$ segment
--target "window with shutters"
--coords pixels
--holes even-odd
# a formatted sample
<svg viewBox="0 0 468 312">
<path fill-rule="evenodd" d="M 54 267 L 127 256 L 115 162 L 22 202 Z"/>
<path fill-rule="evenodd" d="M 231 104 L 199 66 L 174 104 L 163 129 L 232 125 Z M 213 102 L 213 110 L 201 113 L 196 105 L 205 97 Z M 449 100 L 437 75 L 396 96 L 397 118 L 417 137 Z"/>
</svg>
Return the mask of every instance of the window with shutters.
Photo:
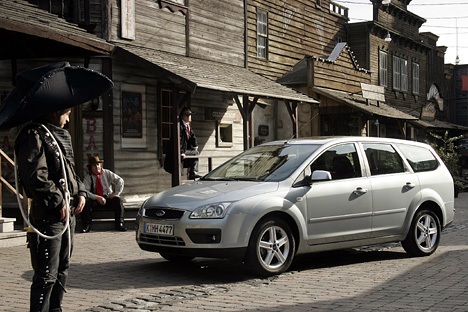
<svg viewBox="0 0 468 312">
<path fill-rule="evenodd" d="M 393 67 L 392 71 L 393 75 L 392 77 L 393 85 L 393 89 L 397 91 L 407 92 L 408 90 L 408 60 L 395 55 L 394 54 L 392 63 Z"/>
</svg>

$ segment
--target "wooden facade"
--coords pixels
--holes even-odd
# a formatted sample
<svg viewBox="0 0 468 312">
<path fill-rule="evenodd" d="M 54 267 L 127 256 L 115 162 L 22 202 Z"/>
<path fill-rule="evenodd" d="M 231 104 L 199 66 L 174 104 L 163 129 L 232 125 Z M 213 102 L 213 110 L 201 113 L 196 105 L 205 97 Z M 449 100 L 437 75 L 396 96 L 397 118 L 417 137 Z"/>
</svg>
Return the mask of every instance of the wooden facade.
<svg viewBox="0 0 468 312">
<path fill-rule="evenodd" d="M 193 116 L 193 127 L 197 135 L 201 155 L 225 154 L 226 158 L 243 150 L 242 142 L 238 136 L 242 134 L 242 125 L 240 119 L 233 122 L 235 134 L 232 144 L 218 151 L 214 135 L 218 120 L 205 121 L 205 110 L 212 108 L 230 110 L 234 107 L 232 99 L 217 91 L 206 89 L 189 90 L 166 79 L 157 67 L 137 58 L 122 58 L 117 54 L 112 57 L 112 78 L 115 84 L 113 92 L 113 145 L 105 157 L 112 157 L 115 169 L 126 181 L 125 195 L 129 201 L 131 197 L 143 197 L 162 191 L 178 181 L 174 182 L 162 167 L 164 160 L 166 145 L 171 134 L 171 125 L 178 110 L 172 107 L 190 106 L 197 114 Z M 243 15 L 243 1 L 157 1 L 110 0 L 104 2 L 101 7 L 96 6 L 94 16 L 97 20 L 91 22 L 102 25 L 100 36 L 106 37 L 107 41 L 117 45 L 165 52 L 239 66 L 244 65 L 244 47 L 243 43 L 244 23 L 239 17 Z M 141 134 L 142 138 L 124 138 L 123 132 L 122 105 L 127 92 L 135 92 L 144 96 L 142 100 L 146 132 Z M 207 173 L 207 159 L 200 159 L 200 173 Z M 169 103 L 164 104 L 167 110 L 162 110 L 162 102 L 169 98 Z M 215 164 L 227 159 L 215 159 Z M 103 2 L 90 0 L 96 5 Z M 176 106 L 173 102 L 175 98 L 179 99 Z M 101 123 L 105 129 L 106 123 Z"/>
<path fill-rule="evenodd" d="M 278 80 L 294 66 L 307 55 L 322 57 L 328 56 L 333 50 L 337 43 L 344 41 L 346 37 L 347 9 L 331 1 L 311 1 L 295 0 L 289 1 L 247 0 L 247 46 L 246 55 L 249 69 L 273 80 Z M 254 136 L 259 143 L 268 140 L 290 138 L 288 107 L 283 102 L 271 102 L 267 103 L 270 107 L 257 107 L 254 112 L 256 126 Z M 300 136 L 310 136 L 319 134 L 319 126 L 318 107 L 307 104 L 299 104 L 297 108 L 300 113 L 297 129 Z M 258 19 L 260 15 L 266 16 L 267 26 L 266 40 L 267 44 L 265 55 L 258 54 L 259 32 Z M 260 126 L 267 127 L 272 130 L 267 137 L 261 134 Z"/>
<path fill-rule="evenodd" d="M 0 49 L 3 57 L 0 61 L 0 90 L 3 97 L 12 88 L 15 74 L 20 71 L 56 61 L 67 60 L 73 65 L 85 66 L 103 73 L 113 80 L 114 88 L 109 94 L 74 109 L 70 131 L 73 137 L 77 166 L 82 176 L 87 172 L 87 159 L 93 154 L 105 159 L 104 165 L 125 179 L 124 201 L 139 202 L 151 195 L 179 183 L 184 176 L 167 174 L 162 167 L 171 131 L 177 130 L 177 116 L 183 106 L 188 106 L 197 113 L 193 117 L 193 127 L 198 139 L 200 155 L 200 174 L 208 173 L 208 157 L 212 157 L 212 167 L 216 166 L 253 144 L 251 114 L 263 97 L 268 101 L 288 103 L 288 118 L 285 122 L 288 137 L 297 131 L 297 103 L 303 101 L 312 103 L 316 101 L 254 73 L 246 69 L 245 9 L 243 0 L 184 0 L 168 1 L 112 0 L 54 1 L 52 6 L 37 8 L 37 0 L 11 2 L 17 11 L 27 15 L 22 20 L 26 32 L 30 29 L 38 44 L 30 47 L 28 53 L 13 59 L 11 49 Z M 43 31 L 53 40 L 40 37 L 37 28 L 50 24 L 45 17 L 57 24 L 56 31 Z M 17 129 L 13 129 L 4 136 L 4 148 L 11 151 Z M 74 30 L 61 38 L 58 29 L 64 28 L 60 23 Z M 38 15 L 38 25 L 28 25 L 30 18 Z M 135 103 L 136 109 L 129 115 L 127 107 Z M 10 48 L 21 50 L 21 46 L 13 41 Z M 41 44 L 47 44 L 57 49 L 41 49 Z M 11 29 L 3 29 L 0 24 L 0 30 L 10 35 Z M 0 2 L 0 9 L 4 9 L 7 2 Z M 78 44 L 73 45 L 74 38 L 79 38 Z"/>
<path fill-rule="evenodd" d="M 290 1 L 268 0 L 247 0 L 247 43 L 248 68 L 274 80 L 282 76 L 293 66 L 306 55 L 322 56 L 329 55 L 337 43 L 344 41 L 346 37 L 345 26 L 347 22 L 347 11 L 339 13 L 330 10 L 332 2 L 328 0 L 320 1 L 314 1 L 294 0 Z M 266 58 L 257 57 L 257 18 L 259 10 L 268 14 L 268 49 Z"/>
<path fill-rule="evenodd" d="M 359 64 L 372 72 L 371 84 L 385 86 L 385 102 L 417 118 L 427 119 L 429 124 L 411 121 L 402 128 L 391 120 L 381 120 L 381 127 L 385 127 L 387 135 L 417 140 L 426 140 L 428 131 L 446 130 L 451 125 L 428 127 L 432 119 L 421 115 L 422 110 L 436 100 L 427 97 L 436 87 L 440 96 L 439 104 L 435 105 L 437 113 L 432 117 L 445 122 L 450 121 L 448 108 L 443 105 L 445 79 L 444 70 L 444 48 L 436 46 L 438 37 L 429 33 L 419 33 L 419 29 L 426 20 L 407 10 L 409 0 L 393 0 L 387 5 L 383 5 L 381 1 L 371 0 L 373 7 L 373 21 L 349 24 L 349 29 L 347 42 L 356 54 L 356 58 Z M 402 61 L 405 65 L 406 87 L 395 85 L 395 77 L 403 75 Z M 387 57 L 386 77 L 382 77 L 382 57 Z"/>
</svg>

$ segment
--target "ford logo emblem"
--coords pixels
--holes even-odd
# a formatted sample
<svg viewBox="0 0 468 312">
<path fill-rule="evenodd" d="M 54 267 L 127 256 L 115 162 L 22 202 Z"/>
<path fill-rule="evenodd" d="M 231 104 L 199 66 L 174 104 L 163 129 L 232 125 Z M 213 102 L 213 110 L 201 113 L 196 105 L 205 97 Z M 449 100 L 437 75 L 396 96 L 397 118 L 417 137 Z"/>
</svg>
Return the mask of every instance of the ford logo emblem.
<svg viewBox="0 0 468 312">
<path fill-rule="evenodd" d="M 163 217 L 165 215 L 165 211 L 163 210 L 157 210 L 155 213 L 157 217 Z"/>
</svg>

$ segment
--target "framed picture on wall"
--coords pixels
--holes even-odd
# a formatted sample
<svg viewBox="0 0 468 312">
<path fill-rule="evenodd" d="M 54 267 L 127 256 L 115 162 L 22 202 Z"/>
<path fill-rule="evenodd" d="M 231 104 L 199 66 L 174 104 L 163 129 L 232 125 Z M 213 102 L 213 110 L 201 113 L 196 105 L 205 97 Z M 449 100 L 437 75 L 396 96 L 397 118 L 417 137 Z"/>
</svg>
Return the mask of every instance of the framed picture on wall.
<svg viewBox="0 0 468 312">
<path fill-rule="evenodd" d="M 142 98 L 141 93 L 128 92 L 122 91 L 122 138 L 142 138 L 143 134 L 142 121 Z"/>
<path fill-rule="evenodd" d="M 146 148 L 146 119 L 145 86 L 137 85 L 130 85 L 124 84 L 121 89 L 121 126 L 122 148 Z"/>
</svg>

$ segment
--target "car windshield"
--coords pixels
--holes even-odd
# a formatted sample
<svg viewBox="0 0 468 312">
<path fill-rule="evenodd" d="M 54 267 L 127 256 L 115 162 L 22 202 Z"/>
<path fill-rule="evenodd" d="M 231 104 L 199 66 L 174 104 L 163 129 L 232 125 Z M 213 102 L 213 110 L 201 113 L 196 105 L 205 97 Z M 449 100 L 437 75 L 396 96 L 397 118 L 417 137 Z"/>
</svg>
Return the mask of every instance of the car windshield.
<svg viewBox="0 0 468 312">
<path fill-rule="evenodd" d="M 244 152 L 218 167 L 205 176 L 203 180 L 265 181 L 276 182 L 284 180 L 292 174 L 319 146 L 310 144 L 295 144 L 293 145 L 287 144 L 281 145 L 263 145 L 257 146 Z"/>
</svg>

